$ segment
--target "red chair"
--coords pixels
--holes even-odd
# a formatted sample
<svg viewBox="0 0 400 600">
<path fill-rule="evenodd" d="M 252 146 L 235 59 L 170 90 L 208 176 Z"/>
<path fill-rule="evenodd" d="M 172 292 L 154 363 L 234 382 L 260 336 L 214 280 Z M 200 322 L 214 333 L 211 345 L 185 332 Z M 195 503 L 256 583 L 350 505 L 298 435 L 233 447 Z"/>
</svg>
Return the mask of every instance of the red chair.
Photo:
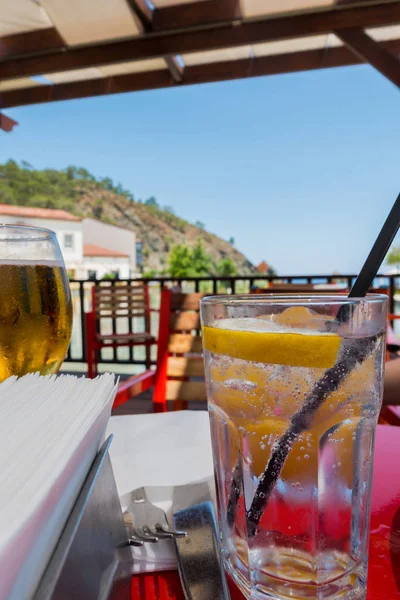
<svg viewBox="0 0 400 600">
<path fill-rule="evenodd" d="M 194 293 L 190 294 L 173 293 L 169 290 L 163 290 L 161 296 L 158 346 L 156 371 L 149 370 L 138 376 L 134 376 L 121 384 L 116 397 L 114 408 L 131 398 L 148 389 L 154 385 L 153 404 L 154 412 L 166 412 L 169 404 L 174 410 L 185 409 L 190 401 L 203 401 L 206 408 L 206 392 L 204 378 L 204 369 L 202 357 L 202 344 L 200 335 L 199 300 L 207 294 Z"/>
<path fill-rule="evenodd" d="M 100 351 L 104 348 L 112 348 L 144 346 L 146 351 L 146 367 L 150 369 L 151 361 L 151 346 L 157 341 L 150 331 L 150 315 L 148 285 L 142 282 L 108 282 L 95 283 L 92 289 L 92 311 L 85 313 L 86 337 L 86 346 L 88 369 L 88 377 L 93 379 L 97 374 L 97 365 Z M 142 318 L 144 322 L 144 331 L 134 333 L 133 328 L 137 318 Z M 116 333 L 117 326 L 121 321 L 128 322 L 129 333 Z M 114 328 L 111 332 L 105 332 L 102 323 L 106 324 L 107 319 Z"/>
</svg>

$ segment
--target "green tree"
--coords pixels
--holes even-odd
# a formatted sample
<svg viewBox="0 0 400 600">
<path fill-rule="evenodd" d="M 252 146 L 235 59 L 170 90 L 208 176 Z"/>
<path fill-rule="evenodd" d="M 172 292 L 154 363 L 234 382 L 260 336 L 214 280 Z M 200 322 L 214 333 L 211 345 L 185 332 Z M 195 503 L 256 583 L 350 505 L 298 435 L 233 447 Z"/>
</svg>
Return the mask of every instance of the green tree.
<svg viewBox="0 0 400 600">
<path fill-rule="evenodd" d="M 12 205 L 16 205 L 17 203 L 15 196 L 12 189 L 9 189 L 6 185 L 2 186 L 2 183 L 0 179 L 0 203 L 5 204 Z"/>
<path fill-rule="evenodd" d="M 198 239 L 195 246 L 192 250 L 192 264 L 197 276 L 206 276 L 210 274 L 212 270 L 212 260 L 210 255 L 206 251 L 200 239 Z"/>
<path fill-rule="evenodd" d="M 145 204 L 148 206 L 158 207 L 158 203 L 155 197 L 153 196 L 150 197 L 144 201 L 144 205 Z"/>
<path fill-rule="evenodd" d="M 200 229 L 205 230 L 206 227 L 204 223 L 200 221 L 196 221 L 195 224 L 196 227 Z"/>
<path fill-rule="evenodd" d="M 233 277 L 237 275 L 237 269 L 236 265 L 231 258 L 225 257 L 220 260 L 216 265 L 215 270 L 217 276 L 222 277 Z M 220 279 L 220 285 L 222 290 L 227 291 L 231 284 L 228 279 Z"/>
<path fill-rule="evenodd" d="M 56 199 L 38 193 L 31 196 L 29 204 L 32 206 L 43 208 L 49 208 L 53 209 L 58 207 L 58 204 Z"/>
<path fill-rule="evenodd" d="M 235 239 L 234 237 L 230 237 L 228 241 L 229 244 L 233 246 L 235 245 Z"/>
<path fill-rule="evenodd" d="M 92 209 L 93 215 L 95 218 L 100 220 L 102 216 L 104 206 L 103 199 L 101 198 L 97 198 L 94 203 Z"/>
<path fill-rule="evenodd" d="M 65 170 L 67 177 L 70 180 L 74 180 L 76 177 L 76 167 L 72 166 L 68 166 Z"/>
<path fill-rule="evenodd" d="M 197 240 L 196 245 L 192 248 L 185 244 L 181 244 L 173 246 L 169 254 L 168 260 L 169 274 L 173 277 L 193 277 L 210 275 L 212 271 L 212 260 L 210 255 L 205 250 L 202 244 L 201 240 Z"/>
<path fill-rule="evenodd" d="M 168 257 L 168 262 L 169 272 L 172 277 L 184 277 L 195 276 L 193 271 L 192 258 L 192 252 L 190 247 L 184 244 L 180 244 L 173 246 Z"/>
<path fill-rule="evenodd" d="M 231 258 L 227 257 L 222 259 L 217 263 L 216 268 L 216 274 L 220 277 L 226 276 L 227 277 L 233 277 L 237 275 L 237 269 L 236 265 Z"/>
<path fill-rule="evenodd" d="M 112 191 L 116 191 L 112 179 L 108 177 L 105 177 L 100 180 L 101 185 L 107 190 Z"/>
<path fill-rule="evenodd" d="M 386 260 L 387 264 L 392 265 L 400 265 L 400 248 L 398 247 L 392 247 L 389 251 L 387 255 Z"/>
<path fill-rule="evenodd" d="M 16 161 L 10 160 L 7 163 L 0 165 L 0 201 L 9 204 L 16 204 L 24 206 L 36 206 L 60 208 L 67 210 L 73 210 L 76 201 L 83 192 L 84 187 L 89 184 L 98 191 L 105 189 L 111 191 L 133 201 L 133 196 L 130 191 L 123 188 L 121 184 L 115 185 L 109 177 L 98 180 L 84 168 L 71 165 L 61 172 L 54 169 L 36 170 L 27 162 L 22 161 L 20 166 Z"/>
<path fill-rule="evenodd" d="M 74 176 L 73 178 L 76 179 L 87 181 L 92 181 L 92 182 L 96 181 L 95 177 L 86 169 L 82 167 L 77 167 L 73 166 L 71 167 L 66 168 L 68 169 L 72 169 Z"/>
<path fill-rule="evenodd" d="M 152 279 L 157 276 L 157 271 L 154 269 L 149 269 L 145 271 L 144 270 L 142 277 L 145 279 Z"/>
<path fill-rule="evenodd" d="M 110 273 L 105 273 L 102 278 L 104 280 L 116 280 L 117 278 L 117 274 L 113 272 L 108 272 Z"/>
</svg>

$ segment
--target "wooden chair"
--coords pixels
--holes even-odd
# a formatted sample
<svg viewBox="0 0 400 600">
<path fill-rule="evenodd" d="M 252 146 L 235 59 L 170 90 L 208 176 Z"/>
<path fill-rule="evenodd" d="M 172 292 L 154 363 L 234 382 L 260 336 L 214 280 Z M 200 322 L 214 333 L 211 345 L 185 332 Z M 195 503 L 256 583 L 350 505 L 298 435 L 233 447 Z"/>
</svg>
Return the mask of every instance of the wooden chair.
<svg viewBox="0 0 400 600">
<path fill-rule="evenodd" d="M 163 290 L 161 296 L 158 346 L 156 371 L 149 370 L 139 376 L 135 376 L 120 385 L 113 408 L 119 405 L 154 385 L 153 404 L 154 412 L 166 412 L 170 403 L 173 410 L 186 409 L 190 401 L 200 401 L 206 403 L 206 395 L 202 354 L 202 345 L 200 333 L 199 302 L 205 294 L 194 293 L 190 294 L 174 293 L 168 290 Z"/>
<path fill-rule="evenodd" d="M 97 364 L 100 350 L 104 348 L 110 348 L 144 346 L 146 353 L 146 367 L 150 369 L 151 361 L 151 345 L 156 344 L 156 339 L 150 332 L 150 314 L 148 288 L 147 284 L 140 282 L 122 282 L 106 282 L 96 283 L 92 288 L 92 311 L 85 313 L 87 359 L 88 365 L 88 377 L 92 378 L 97 375 Z M 133 332 L 134 318 L 144 318 L 144 332 Z M 116 324 L 122 320 L 128 323 L 129 333 L 116 333 Z M 101 323 L 108 319 L 113 323 L 113 332 L 104 334 Z"/>
</svg>

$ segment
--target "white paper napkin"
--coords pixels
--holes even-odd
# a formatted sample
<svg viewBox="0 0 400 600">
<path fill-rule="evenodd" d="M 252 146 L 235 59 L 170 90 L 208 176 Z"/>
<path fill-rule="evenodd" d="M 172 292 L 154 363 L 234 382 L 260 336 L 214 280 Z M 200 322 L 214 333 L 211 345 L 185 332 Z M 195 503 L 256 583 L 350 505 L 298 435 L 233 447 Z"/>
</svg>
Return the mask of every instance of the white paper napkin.
<svg viewBox="0 0 400 600">
<path fill-rule="evenodd" d="M 149 500 L 164 510 L 172 523 L 172 499 L 175 486 L 185 486 L 184 494 L 180 491 L 188 506 L 203 500 L 206 493 L 213 497 L 213 466 L 208 414 L 204 411 L 179 411 L 175 412 L 145 415 L 128 415 L 111 417 L 107 433 L 115 435 L 110 452 L 114 473 L 123 511 L 130 505 L 130 492 L 139 487 L 145 487 Z M 162 570 L 175 568 L 177 564 L 172 542 L 161 541 L 155 544 L 146 544 L 141 548 L 133 548 L 134 566 L 135 572 Z"/>
<path fill-rule="evenodd" d="M 2 442 L 2 451 L 0 455 L 0 600 L 27 600 L 31 598 L 48 562 L 95 455 L 103 439 L 116 389 L 114 375 L 105 375 L 93 380 L 64 375 L 57 378 L 53 376 L 41 377 L 31 374 L 20 379 L 10 378 L 0 384 L 0 435 Z"/>
</svg>

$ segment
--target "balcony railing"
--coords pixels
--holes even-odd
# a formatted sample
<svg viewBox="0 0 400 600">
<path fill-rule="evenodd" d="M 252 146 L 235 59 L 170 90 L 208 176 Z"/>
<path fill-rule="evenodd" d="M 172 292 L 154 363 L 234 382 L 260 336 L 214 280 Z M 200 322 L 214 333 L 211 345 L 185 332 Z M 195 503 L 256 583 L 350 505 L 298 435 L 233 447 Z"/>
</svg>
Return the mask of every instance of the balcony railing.
<svg viewBox="0 0 400 600">
<path fill-rule="evenodd" d="M 257 287 L 265 287 L 269 284 L 322 284 L 343 283 L 345 288 L 350 288 L 357 275 L 331 275 L 277 276 L 258 275 L 227 277 L 210 277 L 172 278 L 162 277 L 145 280 L 149 283 L 152 332 L 157 337 L 158 329 L 158 315 L 160 300 L 160 291 L 165 286 L 170 287 L 179 285 L 183 292 L 200 292 L 213 294 L 224 293 L 232 294 L 239 293 L 248 293 Z M 66 362 L 86 363 L 86 349 L 84 313 L 91 309 L 91 287 L 97 282 L 93 280 L 71 280 L 70 283 L 73 297 L 74 317 L 73 331 L 71 344 L 66 358 Z M 139 347 L 134 348 L 103 349 L 99 362 L 136 365 L 145 365 L 145 357 L 144 350 Z M 394 275 L 377 275 L 373 287 L 385 290 L 389 297 L 389 313 L 395 313 L 395 293 L 398 288 L 400 294 L 400 276 Z M 139 318 L 133 322 L 122 319 L 110 319 L 106 326 L 105 333 L 124 333 L 133 329 L 139 332 L 142 325 Z M 143 281 L 136 279 L 131 279 L 123 281 Z M 152 352 L 155 359 L 155 347 Z"/>
</svg>

